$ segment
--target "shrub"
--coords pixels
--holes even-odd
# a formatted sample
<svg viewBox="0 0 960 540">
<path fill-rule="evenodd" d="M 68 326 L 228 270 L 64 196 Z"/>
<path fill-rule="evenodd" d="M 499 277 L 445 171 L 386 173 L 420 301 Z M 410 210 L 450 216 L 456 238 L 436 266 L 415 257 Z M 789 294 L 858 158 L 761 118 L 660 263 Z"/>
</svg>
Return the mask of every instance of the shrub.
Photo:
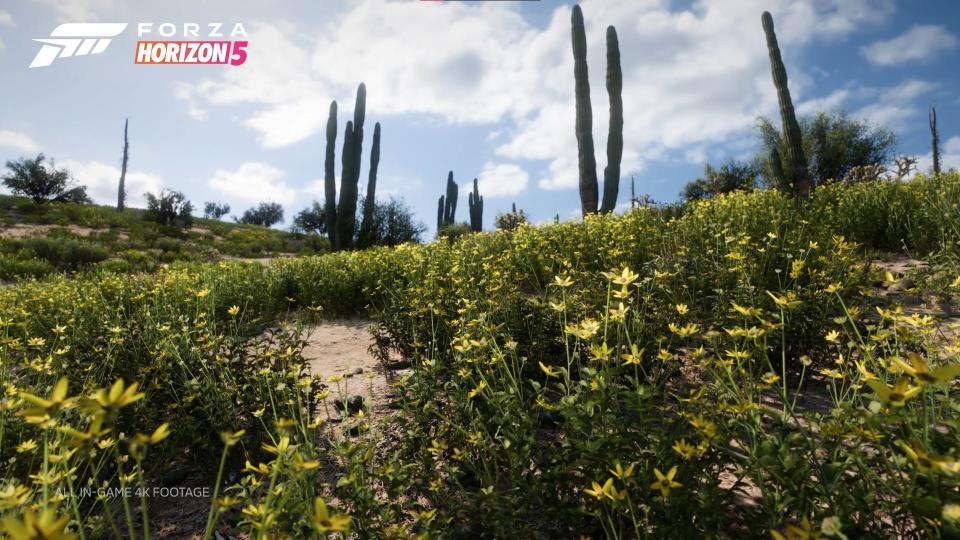
<svg viewBox="0 0 960 540">
<path fill-rule="evenodd" d="M 192 204 L 182 192 L 170 191 L 163 189 L 159 194 L 145 193 L 144 195 L 147 201 L 147 210 L 145 214 L 146 219 L 167 226 L 189 228 L 192 224 L 193 218 L 192 214 L 193 208 Z"/>
<path fill-rule="evenodd" d="M 45 157 L 41 152 L 35 159 L 24 158 L 14 161 L 7 161 L 6 166 L 9 172 L 2 177 L 4 184 L 16 195 L 20 195 L 31 198 L 35 203 L 44 203 L 49 201 L 81 203 L 91 203 L 90 199 L 86 193 L 86 187 L 75 185 L 72 180 L 68 171 L 64 169 L 57 169 L 52 160 L 48 166 L 44 164 Z"/>
<path fill-rule="evenodd" d="M 230 212 L 230 205 L 225 203 L 205 202 L 204 207 L 204 217 L 210 219 L 216 219 L 218 220 Z"/>
<path fill-rule="evenodd" d="M 238 221 L 240 223 L 260 226 L 269 228 L 283 220 L 284 211 L 281 204 L 273 202 L 263 202 L 258 207 L 247 209 Z"/>
</svg>

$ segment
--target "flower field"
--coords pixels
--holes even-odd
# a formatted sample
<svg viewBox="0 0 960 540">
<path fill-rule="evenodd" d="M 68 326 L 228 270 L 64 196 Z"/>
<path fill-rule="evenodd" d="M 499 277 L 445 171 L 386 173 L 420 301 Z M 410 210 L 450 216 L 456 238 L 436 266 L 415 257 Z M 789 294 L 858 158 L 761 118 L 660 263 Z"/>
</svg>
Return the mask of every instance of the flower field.
<svg viewBox="0 0 960 540">
<path fill-rule="evenodd" d="M 118 274 L 102 269 L 23 282 L 0 290 L 0 461 L 0 516 L 11 538 L 154 537 L 150 498 L 136 494 L 162 484 L 171 462 L 209 473 L 208 520 L 196 537 L 298 538 L 331 535 L 364 538 L 671 538 L 956 537 L 960 532 L 960 427 L 957 423 L 960 343 L 950 307 L 960 293 L 960 175 L 949 173 L 910 181 L 827 185 L 801 203 L 773 190 L 733 193 L 670 211 L 646 208 L 568 223 L 465 236 L 457 240 L 277 260 L 270 264 L 177 262 L 152 273 Z M 301 324 L 364 313 L 376 321 L 377 354 L 386 362 L 401 355 L 414 368 L 393 385 L 394 415 L 370 421 L 360 409 L 358 431 L 324 420 L 340 393 L 340 373 L 311 373 L 302 354 Z M 905 253 L 927 264 L 912 275 L 899 275 L 869 261 Z M 885 288 L 938 299 L 945 310 L 903 305 Z M 131 497 L 81 496 L 92 488 L 130 488 Z"/>
</svg>

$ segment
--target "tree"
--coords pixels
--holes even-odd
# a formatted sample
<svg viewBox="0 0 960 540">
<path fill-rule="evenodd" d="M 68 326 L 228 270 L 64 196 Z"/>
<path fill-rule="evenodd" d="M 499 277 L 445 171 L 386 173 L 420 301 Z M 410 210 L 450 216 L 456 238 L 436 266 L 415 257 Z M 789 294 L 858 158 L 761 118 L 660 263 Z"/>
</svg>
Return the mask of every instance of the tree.
<svg viewBox="0 0 960 540">
<path fill-rule="evenodd" d="M 294 217 L 293 228 L 296 232 L 325 234 L 327 224 L 324 206 L 314 201 L 311 206 L 302 210 Z"/>
<path fill-rule="evenodd" d="M 284 220 L 284 211 L 281 204 L 274 202 L 262 202 L 256 207 L 247 209 L 238 221 L 239 223 L 255 225 L 266 227 L 270 227 Z"/>
<path fill-rule="evenodd" d="M 128 130 L 128 119 L 125 119 L 124 132 L 124 140 L 121 167 L 121 171 L 118 188 L 118 199 L 117 208 L 118 212 L 123 212 L 126 198 L 125 179 L 127 171 L 129 155 Z"/>
<path fill-rule="evenodd" d="M 373 209 L 370 236 L 371 245 L 393 246 L 408 242 L 421 242 L 421 236 L 426 230 L 425 223 L 414 221 L 414 213 L 403 200 L 391 197 L 387 202 L 376 201 Z"/>
<path fill-rule="evenodd" d="M 6 166 L 9 172 L 2 177 L 3 183 L 16 195 L 28 197 L 37 203 L 54 202 L 71 202 L 83 204 L 91 202 L 84 186 L 74 184 L 69 172 L 65 169 L 57 169 L 52 159 L 48 165 L 44 165 L 45 157 L 41 152 L 35 159 L 24 158 L 14 161 L 7 161 Z"/>
<path fill-rule="evenodd" d="M 891 131 L 864 121 L 848 117 L 844 112 L 832 113 L 819 112 L 814 116 L 801 118 L 799 122 L 804 155 L 807 160 L 805 167 L 814 186 L 834 181 L 847 181 L 852 169 L 884 165 L 892 160 L 896 146 L 896 137 Z M 786 170 L 784 161 L 775 164 L 775 156 L 785 156 L 786 144 L 779 131 L 769 119 L 760 117 L 757 126 L 767 159 L 759 159 L 767 163 L 762 172 L 766 185 L 779 186 L 778 174 L 774 169 L 778 165 Z"/>
<path fill-rule="evenodd" d="M 511 212 L 502 213 L 498 213 L 495 218 L 494 222 L 497 229 L 508 231 L 512 231 L 516 229 L 521 225 L 528 222 L 528 218 L 526 214 L 522 209 L 518 211 L 514 202 Z"/>
<path fill-rule="evenodd" d="M 730 158 L 718 168 L 705 163 L 703 175 L 685 186 L 681 194 L 682 199 L 689 201 L 707 198 L 720 194 L 741 190 L 752 189 L 756 184 L 759 173 L 759 167 L 756 162 L 746 163 Z"/>
<path fill-rule="evenodd" d="M 163 189 L 156 195 L 148 192 L 144 194 L 147 202 L 147 210 L 145 217 L 150 220 L 168 226 L 178 226 L 189 228 L 192 224 L 192 215 L 193 207 L 191 202 L 180 192 Z"/>
<path fill-rule="evenodd" d="M 204 217 L 211 219 L 220 219 L 231 211 L 230 205 L 225 203 L 208 202 L 210 201 L 204 203 Z"/>
</svg>

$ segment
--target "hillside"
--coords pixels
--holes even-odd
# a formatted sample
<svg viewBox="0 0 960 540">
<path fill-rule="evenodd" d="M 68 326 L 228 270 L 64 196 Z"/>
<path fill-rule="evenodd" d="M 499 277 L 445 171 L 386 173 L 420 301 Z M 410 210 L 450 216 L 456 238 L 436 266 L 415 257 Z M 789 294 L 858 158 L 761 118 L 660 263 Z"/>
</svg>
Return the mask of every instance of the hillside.
<svg viewBox="0 0 960 540">
<path fill-rule="evenodd" d="M 65 272 L 101 269 L 119 272 L 152 272 L 161 265 L 178 261 L 214 261 L 233 258 L 263 259 L 321 252 L 326 251 L 327 240 L 280 230 L 195 217 L 192 227 L 185 229 L 157 224 L 148 220 L 143 210 L 130 208 L 118 213 L 114 207 L 68 203 L 38 204 L 25 198 L 0 194 L 0 281 L 11 281 L 22 278 L 41 277 L 60 271 Z"/>
</svg>

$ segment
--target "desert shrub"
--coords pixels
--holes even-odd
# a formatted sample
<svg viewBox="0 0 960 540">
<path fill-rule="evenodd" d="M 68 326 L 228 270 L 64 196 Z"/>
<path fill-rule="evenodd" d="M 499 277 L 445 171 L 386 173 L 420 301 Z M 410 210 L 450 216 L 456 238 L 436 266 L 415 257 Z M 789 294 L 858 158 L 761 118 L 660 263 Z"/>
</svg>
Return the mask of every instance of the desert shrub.
<svg viewBox="0 0 960 540">
<path fill-rule="evenodd" d="M 161 190 L 160 194 L 144 193 L 147 202 L 146 219 L 168 227 L 182 227 L 189 228 L 192 224 L 193 218 L 192 214 L 193 208 L 192 203 L 180 192 L 165 190 Z"/>
<path fill-rule="evenodd" d="M 16 195 L 28 197 L 34 202 L 39 204 L 47 202 L 90 203 L 90 199 L 86 192 L 86 187 L 77 185 L 73 181 L 67 169 L 57 169 L 51 159 L 48 165 L 44 163 L 45 157 L 41 152 L 35 159 L 24 158 L 14 161 L 6 161 L 8 171 L 2 178 L 3 183 Z"/>
<path fill-rule="evenodd" d="M 23 278 L 40 278 L 55 272 L 56 268 L 47 261 L 39 259 L 26 259 L 19 257 L 5 254 L 0 256 L 0 281 L 12 281 Z"/>
<path fill-rule="evenodd" d="M 266 227 L 271 227 L 276 224 L 282 222 L 284 213 L 282 205 L 274 202 L 262 202 L 259 206 L 252 208 L 246 210 L 237 222 L 244 224 Z"/>
<path fill-rule="evenodd" d="M 452 242 L 462 237 L 470 234 L 473 232 L 468 223 L 454 223 L 441 226 L 437 233 L 438 238 L 445 239 Z"/>
</svg>

